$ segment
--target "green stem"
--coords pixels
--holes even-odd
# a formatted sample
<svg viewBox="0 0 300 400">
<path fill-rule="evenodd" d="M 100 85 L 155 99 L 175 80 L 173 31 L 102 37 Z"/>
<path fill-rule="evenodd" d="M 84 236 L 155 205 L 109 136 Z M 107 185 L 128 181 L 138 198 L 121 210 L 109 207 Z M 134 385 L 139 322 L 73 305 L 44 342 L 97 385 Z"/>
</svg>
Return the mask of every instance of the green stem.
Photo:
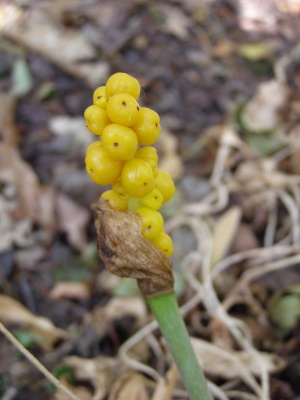
<svg viewBox="0 0 300 400">
<path fill-rule="evenodd" d="M 212 396 L 208 390 L 207 384 L 203 373 L 198 361 L 190 340 L 186 327 L 180 314 L 178 304 L 174 293 L 170 293 L 149 298 L 147 300 L 150 307 L 157 320 L 163 335 L 172 354 L 184 384 L 189 394 L 191 400 L 212 400 Z"/>
</svg>

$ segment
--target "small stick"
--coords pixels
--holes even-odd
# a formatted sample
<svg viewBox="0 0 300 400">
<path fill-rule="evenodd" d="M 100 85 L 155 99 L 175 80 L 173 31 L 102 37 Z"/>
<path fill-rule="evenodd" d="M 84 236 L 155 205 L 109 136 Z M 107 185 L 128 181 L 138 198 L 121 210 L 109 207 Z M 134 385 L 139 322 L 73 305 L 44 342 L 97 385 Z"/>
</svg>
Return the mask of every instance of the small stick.
<svg viewBox="0 0 300 400">
<path fill-rule="evenodd" d="M 73 400 L 81 400 L 66 387 L 52 374 L 41 364 L 39 360 L 34 357 L 20 342 L 12 335 L 10 331 L 6 329 L 4 325 L 0 321 L 0 330 L 13 345 L 32 363 L 50 382 L 54 384 L 57 389 L 60 389 Z"/>
</svg>

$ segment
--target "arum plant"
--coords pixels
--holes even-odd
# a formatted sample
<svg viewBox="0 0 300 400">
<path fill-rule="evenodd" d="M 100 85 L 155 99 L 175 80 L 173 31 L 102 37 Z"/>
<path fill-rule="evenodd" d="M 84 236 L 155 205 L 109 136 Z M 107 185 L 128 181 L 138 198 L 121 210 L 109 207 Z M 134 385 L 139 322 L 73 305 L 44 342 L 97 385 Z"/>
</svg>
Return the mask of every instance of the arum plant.
<svg viewBox="0 0 300 400">
<path fill-rule="evenodd" d="M 167 173 L 158 170 L 158 158 L 156 149 L 152 145 L 158 138 L 161 130 L 159 115 L 149 108 L 141 107 L 137 102 L 140 92 L 140 86 L 136 79 L 124 73 L 116 73 L 110 77 L 105 85 L 96 89 L 93 96 L 93 103 L 85 112 L 86 126 L 94 134 L 98 136 L 98 140 L 90 145 L 86 154 L 86 171 L 94 183 L 101 185 L 112 185 L 111 189 L 105 191 L 97 202 L 93 204 L 99 256 L 110 271 L 117 276 L 135 278 L 141 291 L 158 322 L 160 328 L 180 373 L 183 382 L 192 400 L 211 400 L 212 396 L 208 390 L 204 375 L 199 364 L 184 323 L 182 319 L 174 292 L 174 280 L 171 263 L 169 259 L 173 252 L 172 238 L 164 232 L 164 222 L 159 210 L 162 205 L 171 199 L 175 191 L 175 186 L 171 178 Z"/>
</svg>

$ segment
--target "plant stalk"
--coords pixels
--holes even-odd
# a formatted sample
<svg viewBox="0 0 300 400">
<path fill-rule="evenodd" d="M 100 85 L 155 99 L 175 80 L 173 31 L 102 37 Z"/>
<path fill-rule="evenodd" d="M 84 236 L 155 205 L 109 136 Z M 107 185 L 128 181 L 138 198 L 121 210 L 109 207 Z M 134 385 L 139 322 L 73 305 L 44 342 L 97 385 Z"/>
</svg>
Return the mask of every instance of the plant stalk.
<svg viewBox="0 0 300 400">
<path fill-rule="evenodd" d="M 191 343 L 185 324 L 180 313 L 176 297 L 174 292 L 161 295 L 146 299 L 152 311 L 156 318 L 169 349 L 170 350 L 178 369 L 185 387 L 189 394 L 191 400 L 213 400 L 212 396 L 209 391 L 207 385 L 203 372 L 200 366 L 194 350 Z"/>
</svg>

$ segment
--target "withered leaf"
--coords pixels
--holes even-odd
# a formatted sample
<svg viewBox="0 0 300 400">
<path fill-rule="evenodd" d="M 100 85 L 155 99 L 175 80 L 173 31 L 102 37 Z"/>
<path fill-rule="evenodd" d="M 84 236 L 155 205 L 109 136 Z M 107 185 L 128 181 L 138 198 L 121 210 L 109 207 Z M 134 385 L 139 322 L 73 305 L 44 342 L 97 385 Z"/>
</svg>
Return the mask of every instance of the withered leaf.
<svg viewBox="0 0 300 400">
<path fill-rule="evenodd" d="M 118 357 L 112 358 L 110 357 L 100 356 L 93 358 L 83 358 L 76 356 L 70 356 L 63 359 L 65 363 L 72 368 L 77 381 L 82 382 L 86 381 L 90 383 L 94 390 L 93 394 L 90 398 L 90 400 L 103 400 L 108 394 L 115 381 L 118 381 L 119 377 L 129 369 Z"/>
<path fill-rule="evenodd" d="M 172 292 L 174 281 L 171 264 L 164 254 L 157 249 L 154 245 L 143 237 L 141 233 L 142 229 L 142 221 L 140 216 L 131 212 L 120 212 L 109 208 L 106 201 L 100 200 L 92 206 L 95 213 L 95 224 L 97 232 L 97 242 L 99 255 L 110 272 L 121 277 L 125 277 L 136 278 L 140 289 L 145 297 L 151 297 L 166 293 Z"/>
<path fill-rule="evenodd" d="M 47 351 L 51 350 L 58 339 L 63 338 L 67 338 L 67 332 L 53 325 L 53 323 L 48 319 L 44 317 L 34 315 L 25 307 L 18 301 L 8 296 L 4 295 L 0 295 L 0 321 L 5 324 L 19 324 L 26 327 L 28 331 L 41 337 L 39 344 L 42 347 Z"/>
<path fill-rule="evenodd" d="M 0 136 L 3 141 L 4 142 L 9 144 L 13 147 L 18 145 L 20 139 L 18 130 L 14 120 L 16 100 L 15 97 L 11 94 L 1 92 L 0 95 Z"/>
<path fill-rule="evenodd" d="M 134 400 L 150 400 L 147 394 L 146 385 L 146 378 L 142 375 L 138 373 L 129 371 L 125 373 L 118 378 L 114 383 L 111 389 L 108 400 L 125 400 L 129 399 Z"/>
</svg>

